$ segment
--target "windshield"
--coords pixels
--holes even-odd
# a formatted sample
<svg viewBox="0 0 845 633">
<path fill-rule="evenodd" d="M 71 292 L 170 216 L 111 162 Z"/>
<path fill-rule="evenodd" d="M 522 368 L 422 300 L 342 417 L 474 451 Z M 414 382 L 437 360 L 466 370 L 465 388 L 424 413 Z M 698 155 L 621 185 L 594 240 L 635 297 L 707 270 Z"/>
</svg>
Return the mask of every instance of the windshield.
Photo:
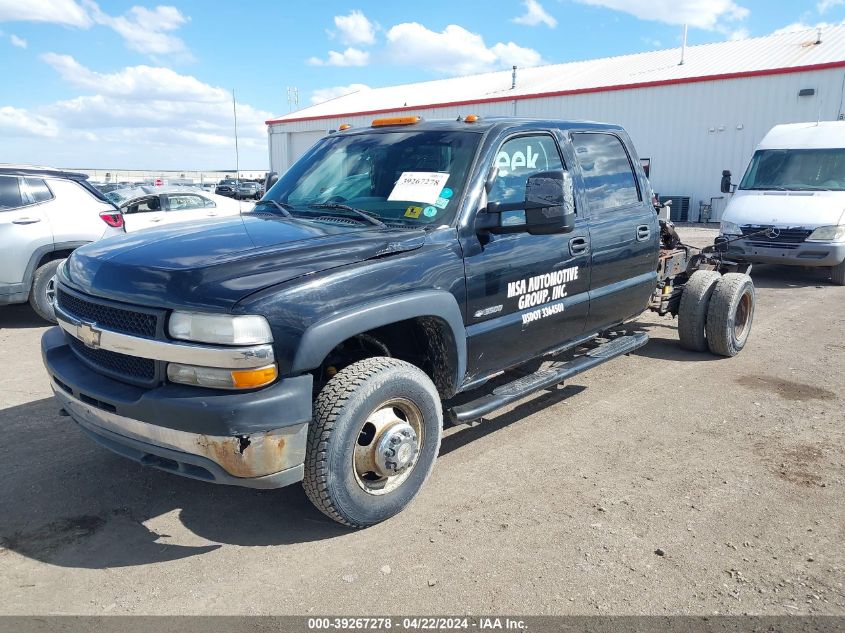
<svg viewBox="0 0 845 633">
<path fill-rule="evenodd" d="M 324 139 L 289 169 L 265 195 L 264 200 L 271 199 L 286 206 L 293 214 L 324 215 L 326 210 L 312 209 L 313 205 L 341 204 L 363 211 L 387 223 L 415 226 L 449 224 L 455 215 L 466 183 L 468 170 L 481 136 L 476 132 L 432 131 L 398 131 L 328 137 Z"/>
<path fill-rule="evenodd" d="M 754 155 L 747 171 L 740 185 L 740 189 L 809 190 L 845 190 L 845 149 L 833 148 L 829 149 L 778 149 L 758 150 Z"/>
</svg>

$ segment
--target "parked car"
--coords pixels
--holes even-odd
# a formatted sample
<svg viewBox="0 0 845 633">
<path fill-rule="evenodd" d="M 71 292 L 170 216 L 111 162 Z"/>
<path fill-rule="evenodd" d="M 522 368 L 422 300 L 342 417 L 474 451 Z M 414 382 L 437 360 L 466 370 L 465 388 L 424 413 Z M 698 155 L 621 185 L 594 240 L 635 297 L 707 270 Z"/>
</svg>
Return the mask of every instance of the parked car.
<svg viewBox="0 0 845 633">
<path fill-rule="evenodd" d="M 127 242 L 115 239 L 76 251 L 58 273 L 57 308 L 60 326 L 42 336 L 42 353 L 59 406 L 102 445 L 143 464 L 204 481 L 267 489 L 302 481 L 309 499 L 332 520 L 358 528 L 384 521 L 411 502 L 426 481 L 438 456 L 444 421 L 465 424 L 647 344 L 648 336 L 637 328 L 625 333 L 624 324 L 647 310 L 678 316 L 681 345 L 727 357 L 740 353 L 749 338 L 756 298 L 748 266 L 680 243 L 670 224 L 658 219 L 647 180 L 628 135 L 620 126 L 596 123 L 508 118 L 429 121 L 402 116 L 325 137 L 283 175 L 250 214 L 201 226 L 161 228 Z M 645 411 L 666 406 L 666 394 L 679 391 L 672 375 L 685 370 L 673 360 Z M 567 458 L 551 450 L 538 472 Z M 552 368 L 539 366 L 550 357 L 558 360 Z"/>
<path fill-rule="evenodd" d="M 219 182 L 216 187 L 214 193 L 218 195 L 229 197 L 234 197 L 238 185 L 238 181 L 233 179 L 224 179 Z"/>
<path fill-rule="evenodd" d="M 251 181 L 244 181 L 239 183 L 235 191 L 234 197 L 239 200 L 250 199 L 259 200 L 263 192 L 262 189 L 258 183 Z"/>
<path fill-rule="evenodd" d="M 102 194 L 87 182 L 87 175 L 43 167 L 11 165 L 0 165 L 0 305 L 5 305 L 29 302 L 37 314 L 46 320 L 55 322 L 53 309 L 54 283 L 53 278 L 59 263 L 78 247 L 98 239 L 108 231 L 123 222 L 119 212 Z"/>
<path fill-rule="evenodd" d="M 754 262 L 830 268 L 832 283 L 845 286 L 845 120 L 829 122 L 788 124 L 775 126 L 759 144 L 736 191 L 730 200 L 721 220 L 720 234 L 729 240 L 728 253 L 733 258 Z M 730 193 L 733 189 L 730 171 L 724 170 L 722 182 L 722 193 Z"/>
<path fill-rule="evenodd" d="M 132 232 L 161 225 L 204 220 L 212 217 L 238 215 L 241 211 L 242 203 L 232 199 L 185 186 L 141 186 L 127 189 L 120 189 L 107 193 L 106 197 L 118 207 L 123 216 L 123 225 L 114 229 L 111 233 Z"/>
</svg>

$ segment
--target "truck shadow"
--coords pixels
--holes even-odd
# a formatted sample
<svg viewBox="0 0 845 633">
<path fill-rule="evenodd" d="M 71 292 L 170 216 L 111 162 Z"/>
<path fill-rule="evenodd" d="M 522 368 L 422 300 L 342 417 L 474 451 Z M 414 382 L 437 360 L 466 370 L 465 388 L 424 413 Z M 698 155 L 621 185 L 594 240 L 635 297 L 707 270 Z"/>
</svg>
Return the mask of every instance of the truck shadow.
<svg viewBox="0 0 845 633">
<path fill-rule="evenodd" d="M 28 304 L 0 306 L 0 330 L 7 328 L 41 328 L 48 327 L 52 325 L 38 316 Z"/>
<path fill-rule="evenodd" d="M 0 503 L 4 509 L 0 517 L 0 557 L 6 550 L 52 565 L 71 568 L 99 569 L 145 565 L 188 558 L 209 553 L 225 545 L 264 547 L 308 542 L 354 535 L 351 531 L 331 521 L 314 508 L 298 484 L 277 490 L 257 490 L 213 485 L 146 468 L 111 453 L 90 441 L 70 418 L 60 416 L 54 399 L 47 398 L 0 410 L 0 425 L 13 440 L 0 444 Z M 582 386 L 550 389 L 478 426 L 457 429 L 443 437 L 441 457 L 584 390 Z"/>
<path fill-rule="evenodd" d="M 69 417 L 61 417 L 52 397 L 0 410 L 0 425 L 11 440 L 0 444 L 0 503 L 4 509 L 0 518 L 0 544 L 3 548 L 46 563 L 66 567 L 97 569 L 140 565 L 180 559 L 213 551 L 223 544 L 258 547 L 314 541 L 341 536 L 350 532 L 327 519 L 310 504 L 300 486 L 265 491 L 211 485 L 142 467 L 106 451 L 89 440 Z"/>
</svg>

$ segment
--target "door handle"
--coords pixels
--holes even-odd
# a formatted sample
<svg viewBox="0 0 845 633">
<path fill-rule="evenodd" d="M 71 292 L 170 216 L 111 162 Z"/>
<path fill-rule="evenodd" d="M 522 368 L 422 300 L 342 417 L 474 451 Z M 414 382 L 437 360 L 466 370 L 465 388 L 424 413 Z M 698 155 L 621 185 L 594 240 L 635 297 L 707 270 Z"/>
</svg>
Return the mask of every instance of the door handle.
<svg viewBox="0 0 845 633">
<path fill-rule="evenodd" d="M 159 222 L 163 219 L 159 217 L 155 217 L 157 218 L 150 218 L 149 222 Z"/>
<path fill-rule="evenodd" d="M 569 240 L 569 246 L 571 255 L 577 255 L 582 254 L 587 252 L 589 244 L 587 238 L 583 237 L 577 237 Z"/>
<path fill-rule="evenodd" d="M 651 231 L 649 225 L 639 225 L 637 228 L 637 241 L 647 241 L 650 237 Z"/>
<path fill-rule="evenodd" d="M 41 221 L 41 218 L 23 217 L 12 220 L 12 224 L 24 225 L 37 223 Z"/>
</svg>

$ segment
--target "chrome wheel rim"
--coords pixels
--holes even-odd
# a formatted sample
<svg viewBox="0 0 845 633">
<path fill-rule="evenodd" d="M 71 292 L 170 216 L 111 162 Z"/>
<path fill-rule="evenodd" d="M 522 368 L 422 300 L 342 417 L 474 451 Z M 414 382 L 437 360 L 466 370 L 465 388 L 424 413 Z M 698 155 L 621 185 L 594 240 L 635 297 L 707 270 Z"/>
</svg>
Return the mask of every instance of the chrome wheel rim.
<svg viewBox="0 0 845 633">
<path fill-rule="evenodd" d="M 418 463 L 420 450 L 424 440 L 424 431 L 420 409 L 412 401 L 402 398 L 396 398 L 379 405 L 366 419 L 359 430 L 352 456 L 352 466 L 356 481 L 364 492 L 374 495 L 383 495 L 395 490 L 409 478 Z"/>
</svg>

